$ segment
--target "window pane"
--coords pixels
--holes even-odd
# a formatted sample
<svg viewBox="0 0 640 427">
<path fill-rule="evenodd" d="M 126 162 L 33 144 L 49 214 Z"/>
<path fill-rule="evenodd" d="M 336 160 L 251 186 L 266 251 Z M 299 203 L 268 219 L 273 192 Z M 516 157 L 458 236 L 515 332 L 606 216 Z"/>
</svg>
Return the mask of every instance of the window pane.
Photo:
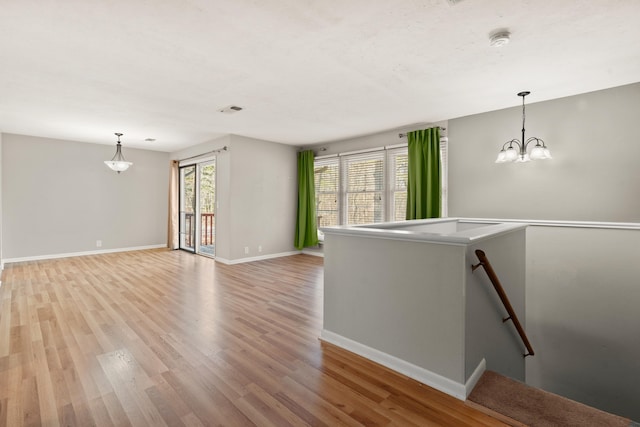
<svg viewBox="0 0 640 427">
<path fill-rule="evenodd" d="M 370 193 L 352 193 L 348 194 L 347 201 L 348 208 L 347 217 L 348 225 L 380 222 L 384 221 L 384 212 L 382 192 L 372 192 Z"/>
<path fill-rule="evenodd" d="M 408 174 L 408 161 L 407 148 L 393 150 L 389 156 L 391 171 L 390 181 L 391 179 L 390 198 L 390 221 L 404 221 L 406 218 L 406 205 Z"/>
<path fill-rule="evenodd" d="M 406 220 L 406 209 L 407 191 L 402 191 L 400 192 L 394 192 L 394 211 L 392 220 L 397 221 L 401 221 Z"/>
<path fill-rule="evenodd" d="M 376 159 L 354 160 L 347 162 L 347 192 L 374 191 L 379 191 L 384 189 L 383 158 Z"/>
<path fill-rule="evenodd" d="M 319 228 L 328 226 L 339 225 L 339 219 L 338 203 L 339 193 L 339 160 L 335 159 L 322 159 L 315 162 L 314 167 L 314 176 L 316 196 L 316 205 L 317 225 Z"/>
<path fill-rule="evenodd" d="M 314 176 L 316 192 L 338 192 L 338 172 L 339 166 L 337 160 L 332 164 L 328 164 L 316 163 L 314 170 Z"/>
<path fill-rule="evenodd" d="M 408 156 L 409 155 L 405 154 L 395 156 L 395 172 L 394 187 L 396 191 L 401 190 L 406 190 L 407 186 L 408 174 Z"/>
<path fill-rule="evenodd" d="M 316 198 L 316 210 L 318 227 L 323 227 L 335 225 L 338 225 L 338 206 L 337 201 L 338 193 L 317 193 Z"/>
</svg>

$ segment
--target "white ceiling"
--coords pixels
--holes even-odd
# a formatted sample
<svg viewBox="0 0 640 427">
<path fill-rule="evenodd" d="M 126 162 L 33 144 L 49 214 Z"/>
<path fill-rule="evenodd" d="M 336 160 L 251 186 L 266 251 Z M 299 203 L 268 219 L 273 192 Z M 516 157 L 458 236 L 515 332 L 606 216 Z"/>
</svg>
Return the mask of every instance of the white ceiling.
<svg viewBox="0 0 640 427">
<path fill-rule="evenodd" d="M 0 131 L 114 145 L 114 132 L 123 132 L 123 146 L 172 151 L 230 133 L 295 145 L 311 144 L 367 134 L 411 124 L 434 122 L 521 104 L 516 92 L 530 90 L 527 104 L 640 81 L 640 0 L 463 0 L 456 3 L 441 0 L 0 0 Z M 503 48 L 489 47 L 489 33 L 504 28 L 512 32 L 512 42 Z M 217 112 L 232 103 L 245 109 L 233 115 Z"/>
</svg>

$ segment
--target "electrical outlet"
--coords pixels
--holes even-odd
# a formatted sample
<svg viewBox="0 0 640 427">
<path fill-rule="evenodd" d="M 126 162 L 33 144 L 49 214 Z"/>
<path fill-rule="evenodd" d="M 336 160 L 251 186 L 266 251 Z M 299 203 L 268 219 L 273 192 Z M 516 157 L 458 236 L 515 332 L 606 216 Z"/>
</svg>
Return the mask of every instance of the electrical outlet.
<svg viewBox="0 0 640 427">
<path fill-rule="evenodd" d="M 258 247 L 258 252 L 262 252 L 262 247 L 260 244 Z"/>
<path fill-rule="evenodd" d="M 97 240 L 96 243 L 96 247 L 100 248 L 101 246 L 102 248 L 102 242 L 101 240 Z"/>
<path fill-rule="evenodd" d="M 244 253 L 247 254 L 249 254 L 249 247 L 245 247 L 244 249 Z"/>
</svg>

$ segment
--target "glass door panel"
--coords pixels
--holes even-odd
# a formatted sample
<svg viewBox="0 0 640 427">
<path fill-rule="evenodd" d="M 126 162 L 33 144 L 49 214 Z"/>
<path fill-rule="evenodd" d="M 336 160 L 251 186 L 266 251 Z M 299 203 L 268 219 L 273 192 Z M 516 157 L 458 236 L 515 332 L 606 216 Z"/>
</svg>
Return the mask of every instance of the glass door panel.
<svg viewBox="0 0 640 427">
<path fill-rule="evenodd" d="M 200 232 L 200 236 L 198 240 L 199 245 L 196 251 L 202 255 L 215 256 L 215 214 L 216 194 L 215 189 L 216 165 L 215 160 L 207 162 L 198 164 L 198 169 L 199 195 L 198 199 L 199 205 L 199 222 L 198 229 Z"/>
<path fill-rule="evenodd" d="M 196 165 L 191 165 L 180 168 L 180 223 L 179 227 L 180 241 L 180 248 L 195 252 L 196 234 L 196 187 Z"/>
</svg>

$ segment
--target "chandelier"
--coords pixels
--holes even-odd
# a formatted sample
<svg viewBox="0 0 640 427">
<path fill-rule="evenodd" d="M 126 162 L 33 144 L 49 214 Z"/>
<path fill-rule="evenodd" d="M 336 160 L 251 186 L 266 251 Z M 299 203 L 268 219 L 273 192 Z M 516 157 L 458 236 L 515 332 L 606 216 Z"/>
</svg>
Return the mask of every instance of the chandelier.
<svg viewBox="0 0 640 427">
<path fill-rule="evenodd" d="M 134 163 L 126 161 L 121 150 L 121 146 L 120 137 L 124 134 L 120 133 L 115 133 L 118 139 L 117 142 L 116 152 L 114 156 L 111 160 L 105 161 L 104 162 L 108 167 L 119 174 L 119 173 L 128 169 Z"/>
<path fill-rule="evenodd" d="M 522 91 L 516 95 L 522 97 L 522 140 L 513 139 L 503 144 L 502 148 L 497 157 L 496 163 L 515 162 L 527 162 L 531 160 L 535 160 L 552 159 L 551 155 L 543 140 L 536 137 L 531 137 L 525 140 L 525 97 L 531 93 L 528 91 Z M 532 149 L 528 153 L 527 149 L 530 144 L 536 142 Z"/>
</svg>

